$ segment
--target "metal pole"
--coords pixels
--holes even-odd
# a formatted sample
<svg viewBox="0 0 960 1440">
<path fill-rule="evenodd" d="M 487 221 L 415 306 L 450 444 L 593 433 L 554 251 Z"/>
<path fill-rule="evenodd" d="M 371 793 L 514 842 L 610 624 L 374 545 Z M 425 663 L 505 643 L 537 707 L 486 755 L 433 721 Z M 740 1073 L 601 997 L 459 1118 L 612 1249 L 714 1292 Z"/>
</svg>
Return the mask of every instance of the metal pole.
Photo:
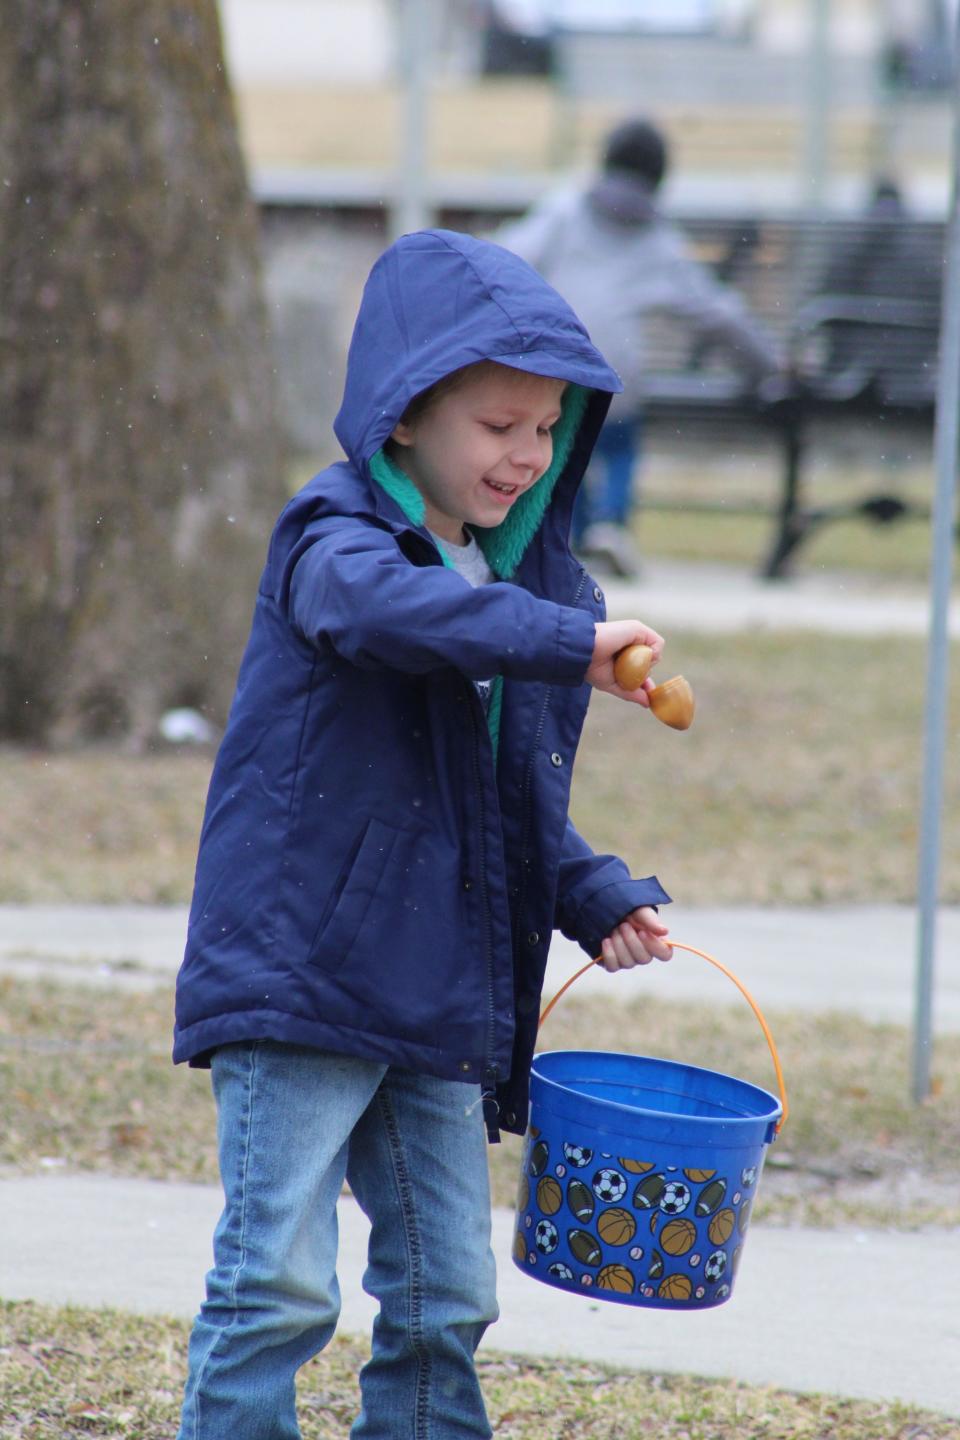
<svg viewBox="0 0 960 1440">
<path fill-rule="evenodd" d="M 953 552 L 953 534 L 960 433 L 960 65 L 960 16 L 954 31 L 953 78 L 953 137 L 951 193 L 947 232 L 935 433 L 936 484 L 931 531 L 931 612 L 928 644 L 921 826 L 919 853 L 917 962 L 913 1067 L 913 1099 L 918 1102 L 929 1096 L 932 1023 L 932 1003 L 946 738 L 949 664 L 949 608 Z"/>
<path fill-rule="evenodd" d="M 391 238 L 422 228 L 430 223 L 426 178 L 427 160 L 428 97 L 433 33 L 432 20 L 432 0 L 397 0 L 399 12 L 399 78 L 402 94 L 402 117 L 400 131 L 400 151 L 394 200 L 391 213 Z"/>
<path fill-rule="evenodd" d="M 829 168 L 831 89 L 830 18 L 831 0 L 810 0 L 809 41 L 807 55 L 807 99 L 804 144 L 804 177 L 806 209 L 811 216 L 817 216 L 825 207 L 826 185 Z"/>
</svg>

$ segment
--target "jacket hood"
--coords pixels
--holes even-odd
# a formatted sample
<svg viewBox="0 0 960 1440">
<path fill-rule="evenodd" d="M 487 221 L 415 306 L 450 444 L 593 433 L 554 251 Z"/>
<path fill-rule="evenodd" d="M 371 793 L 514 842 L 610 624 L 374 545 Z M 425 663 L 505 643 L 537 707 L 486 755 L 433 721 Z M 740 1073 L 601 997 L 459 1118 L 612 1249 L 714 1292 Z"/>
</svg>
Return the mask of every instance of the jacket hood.
<svg viewBox="0 0 960 1440">
<path fill-rule="evenodd" d="M 485 359 L 536 374 L 558 378 L 612 395 L 621 391 L 620 379 L 596 349 L 571 307 L 527 263 L 501 246 L 456 232 L 436 229 L 406 234 L 386 250 L 373 267 L 364 290 L 348 354 L 344 397 L 333 429 L 352 462 L 363 470 L 391 433 L 413 397 L 453 371 Z"/>
<path fill-rule="evenodd" d="M 567 465 L 586 416 L 592 444 L 613 395 L 623 389 L 619 378 L 592 343 L 584 327 L 567 303 L 531 266 L 501 246 L 456 232 L 437 229 L 402 236 L 375 263 L 365 287 L 349 351 L 343 402 L 333 426 L 347 457 L 387 493 L 414 526 L 424 524 L 424 506 L 416 486 L 381 448 L 414 397 L 453 371 L 486 359 L 523 371 L 568 381 L 561 419 L 554 431 L 554 459 L 548 471 L 518 502 L 497 530 L 475 532 L 496 575 L 512 575 L 543 518 L 559 478 Z M 573 484 L 579 482 L 589 451 L 580 446 Z"/>
<path fill-rule="evenodd" d="M 587 193 L 587 202 L 596 215 L 601 219 L 630 228 L 648 225 L 658 218 L 654 188 L 646 181 L 630 171 L 613 169 L 602 174 Z"/>
</svg>

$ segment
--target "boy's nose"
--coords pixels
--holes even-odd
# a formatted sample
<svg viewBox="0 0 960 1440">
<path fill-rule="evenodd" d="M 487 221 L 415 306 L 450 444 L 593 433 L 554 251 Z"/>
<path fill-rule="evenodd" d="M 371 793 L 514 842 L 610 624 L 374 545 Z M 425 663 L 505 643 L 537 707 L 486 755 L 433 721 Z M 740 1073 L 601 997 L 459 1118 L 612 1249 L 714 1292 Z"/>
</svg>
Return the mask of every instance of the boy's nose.
<svg viewBox="0 0 960 1440">
<path fill-rule="evenodd" d="M 539 441 L 536 436 L 521 438 L 511 454 L 512 464 L 517 468 L 537 472 L 543 465 L 544 459 Z"/>
</svg>

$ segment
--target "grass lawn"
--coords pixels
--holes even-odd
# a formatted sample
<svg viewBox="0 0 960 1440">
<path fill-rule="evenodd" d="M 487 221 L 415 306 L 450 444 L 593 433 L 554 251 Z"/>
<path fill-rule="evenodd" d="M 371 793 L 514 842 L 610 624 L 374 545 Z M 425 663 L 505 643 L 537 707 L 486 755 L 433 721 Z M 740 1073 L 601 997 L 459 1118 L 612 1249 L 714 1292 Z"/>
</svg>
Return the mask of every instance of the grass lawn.
<svg viewBox="0 0 960 1440">
<path fill-rule="evenodd" d="M 661 1440 L 909 1440 L 958 1440 L 958 1422 L 899 1404 L 809 1396 L 726 1381 L 614 1371 L 587 1362 L 530 1360 L 481 1351 L 478 1367 L 493 1431 L 505 1440 L 642 1440 L 654 1434 Z M 73 1440 L 93 1436 L 127 1437 L 131 1440 L 170 1440 L 176 1427 L 185 1368 L 187 1326 L 182 1322 L 105 1310 L 53 1309 L 29 1303 L 0 1304 L 0 1410 L 5 1440 Z M 368 1352 L 362 1343 L 340 1338 L 300 1372 L 297 1389 L 303 1440 L 346 1434 L 358 1406 L 357 1373 Z"/>
<path fill-rule="evenodd" d="M 670 636 L 664 674 L 684 672 L 697 692 L 697 719 L 683 734 L 661 727 L 647 714 L 601 695 L 594 696 L 574 776 L 572 817 L 594 846 L 619 852 L 643 875 L 654 869 L 683 904 L 804 904 L 914 899 L 922 735 L 924 646 L 914 639 L 856 639 L 808 634 L 705 636 L 679 632 Z M 135 757 L 104 748 L 68 753 L 42 753 L 0 747 L 0 902 L 184 902 L 188 899 L 211 756 L 201 753 L 158 753 Z M 951 754 L 944 800 L 942 896 L 948 902 L 960 902 L 960 770 Z M 952 734 L 960 725 L 960 646 L 952 646 Z"/>
<path fill-rule="evenodd" d="M 216 1183 L 214 1116 L 207 1075 L 169 1063 L 172 992 L 118 993 L 85 987 L 1 979 L 0 984 L 0 1174 L 61 1167 L 143 1177 Z M 934 1057 L 934 1096 L 920 1108 L 910 1105 L 908 1033 L 899 1027 L 866 1025 L 852 1016 L 815 1017 L 768 1013 L 781 1057 L 791 1103 L 790 1121 L 771 1150 L 759 1193 L 757 1217 L 770 1223 L 911 1227 L 960 1223 L 960 1051 L 940 1041 Z M 603 996 L 571 997 L 552 1015 L 542 1034 L 545 1049 L 615 1049 L 683 1059 L 775 1089 L 770 1057 L 750 1011 L 637 999 L 613 1007 Z M 510 1208 L 514 1203 L 520 1160 L 520 1140 L 509 1135 L 489 1151 L 494 1202 Z"/>
<path fill-rule="evenodd" d="M 697 693 L 697 717 L 688 733 L 670 731 L 607 696 L 595 696 L 576 767 L 571 813 L 594 847 L 622 854 L 640 875 L 655 869 L 675 898 L 689 904 L 804 904 L 913 900 L 915 889 L 923 701 L 923 649 L 916 641 L 768 634 L 710 637 L 682 633 L 669 637 L 663 673 L 685 673 Z M 944 801 L 942 897 L 956 903 L 960 895 L 960 777 L 955 750 L 950 758 Z M 960 724 L 960 646 L 952 647 L 952 734 Z"/>
<path fill-rule="evenodd" d="M 679 454 L 675 440 L 655 437 L 635 479 L 641 504 L 633 522 L 640 551 L 656 557 L 743 565 L 756 572 L 772 543 L 775 525 L 768 512 L 780 499 L 781 459 L 771 443 L 745 444 L 742 436 L 732 444 L 719 426 L 714 446 L 691 447 Z M 892 583 L 911 582 L 927 586 L 930 551 L 930 527 L 922 512 L 929 511 L 935 486 L 932 457 L 897 451 L 897 437 L 885 437 L 892 453 L 882 458 L 883 439 L 875 432 L 852 429 L 848 436 L 833 428 L 828 445 L 815 443 L 804 471 L 804 504 L 820 508 L 851 507 L 878 493 L 889 493 L 917 508 L 915 515 L 885 525 L 857 516 L 835 520 L 813 530 L 790 561 L 795 573 L 855 572 L 876 577 L 879 592 Z"/>
</svg>

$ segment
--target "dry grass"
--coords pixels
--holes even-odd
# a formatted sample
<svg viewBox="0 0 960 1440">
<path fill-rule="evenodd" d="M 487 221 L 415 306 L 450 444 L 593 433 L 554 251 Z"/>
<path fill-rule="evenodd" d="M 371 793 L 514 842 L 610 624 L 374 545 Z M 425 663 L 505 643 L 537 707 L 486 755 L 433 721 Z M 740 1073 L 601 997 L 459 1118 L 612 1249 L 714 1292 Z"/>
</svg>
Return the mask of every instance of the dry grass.
<svg viewBox="0 0 960 1440">
<path fill-rule="evenodd" d="M 853 640 L 809 634 L 703 637 L 687 634 L 670 637 L 666 673 L 683 672 L 697 692 L 697 717 L 690 731 L 678 735 L 612 698 L 599 696 L 593 701 L 575 772 L 572 817 L 594 847 L 621 854 L 639 875 L 656 871 L 672 894 L 687 904 L 797 904 L 913 900 L 915 891 L 923 700 L 923 646 L 910 639 Z M 954 903 L 960 898 L 960 773 L 952 755 L 944 801 L 942 897 Z M 951 734 L 960 726 L 960 688 L 954 682 Z M 960 647 L 953 647 L 953 676 L 960 674 Z"/>
<path fill-rule="evenodd" d="M 0 901 L 8 903 L 181 903 L 189 896 L 211 759 L 206 753 L 190 752 L 135 756 L 105 747 L 65 753 L 54 753 L 0 747 L 0 850 L 5 858 L 0 876 Z"/>
<path fill-rule="evenodd" d="M 742 565 L 756 571 L 772 544 L 776 526 L 769 510 L 779 502 L 781 488 L 780 457 L 770 443 L 754 449 L 725 439 L 720 430 L 714 447 L 680 453 L 656 440 L 644 459 L 636 480 L 641 503 L 633 524 L 641 551 L 662 558 Z M 916 507 L 916 514 L 893 524 L 878 524 L 859 516 L 835 520 L 814 530 L 792 558 L 792 567 L 796 574 L 851 571 L 876 576 L 879 593 L 892 583 L 911 581 L 926 586 L 929 568 L 930 528 L 924 515 L 932 501 L 934 479 L 930 455 L 883 461 L 880 450 L 890 438 L 866 430 L 851 454 L 844 450 L 841 432 L 834 430 L 825 442 L 814 449 L 804 477 L 804 502 L 813 507 L 851 506 L 879 492 L 889 493 Z"/>
<path fill-rule="evenodd" d="M 958 1422 L 912 1407 L 882 1402 L 847 1400 L 689 1377 L 620 1372 L 587 1362 L 530 1360 L 482 1352 L 478 1369 L 494 1434 L 508 1440 L 644 1440 L 653 1433 L 661 1440 L 850 1440 L 958 1440 Z M 183 1322 L 103 1310 L 53 1309 L 30 1303 L 0 1304 L 0 1410 L 5 1440 L 74 1440 L 94 1436 L 126 1437 L 130 1440 L 170 1440 L 176 1427 L 185 1372 L 187 1328 Z M 345 1433 L 358 1407 L 357 1372 L 368 1354 L 363 1343 L 340 1338 L 300 1372 L 298 1383 L 299 1416 L 304 1440 Z"/>
<path fill-rule="evenodd" d="M 213 1107 L 207 1074 L 170 1065 L 172 996 L 167 989 L 139 995 L 0 979 L 0 1170 L 23 1174 L 51 1166 L 157 1179 L 217 1182 Z M 919 1108 L 910 1105 L 908 1035 L 902 1027 L 866 1025 L 855 1017 L 778 1015 L 770 1013 L 791 1099 L 791 1119 L 770 1155 L 757 1214 L 773 1222 L 909 1226 L 960 1222 L 960 1052 L 940 1041 L 935 1055 L 933 1099 Z M 613 1008 L 601 996 L 569 999 L 544 1027 L 546 1049 L 608 1049 L 681 1058 L 772 1087 L 770 1059 L 750 1012 L 638 1000 Z M 510 1207 L 514 1200 L 520 1155 L 515 1136 L 489 1151 L 495 1204 Z"/>
<path fill-rule="evenodd" d="M 684 905 L 910 901 L 914 895 L 921 758 L 924 645 L 915 639 L 863 640 L 816 635 L 776 634 L 704 637 L 680 633 L 670 636 L 669 672 L 683 671 L 695 687 L 699 711 L 693 728 L 683 734 L 667 730 L 634 708 L 596 695 L 575 771 L 572 814 L 594 846 L 621 854 L 643 875 L 655 870 Z M 61 755 L 33 753 L 0 748 L 0 902 L 184 902 L 189 898 L 210 755 L 169 753 L 135 757 L 100 748 Z M 960 772 L 951 754 L 944 803 L 942 896 L 960 902 Z M 960 726 L 960 685 L 953 684 L 951 734 Z M 953 681 L 960 675 L 960 646 L 952 647 Z"/>
</svg>

